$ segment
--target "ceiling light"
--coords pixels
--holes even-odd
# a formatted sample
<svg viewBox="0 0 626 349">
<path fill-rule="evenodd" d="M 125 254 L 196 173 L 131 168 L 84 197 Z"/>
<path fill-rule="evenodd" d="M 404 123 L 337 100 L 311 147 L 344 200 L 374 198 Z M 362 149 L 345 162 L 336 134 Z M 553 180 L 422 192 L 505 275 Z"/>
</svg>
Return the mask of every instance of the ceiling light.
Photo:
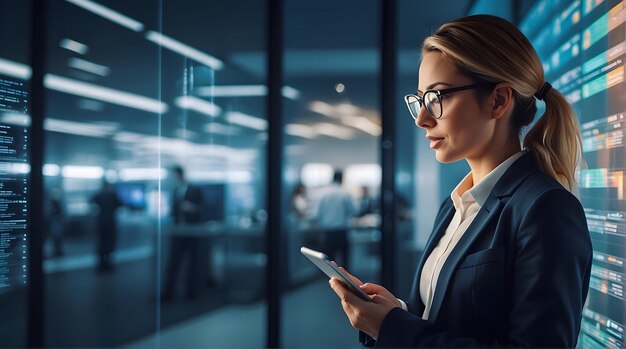
<svg viewBox="0 0 626 349">
<path fill-rule="evenodd" d="M 319 101 L 315 101 L 310 103 L 309 108 L 310 110 L 323 115 L 331 117 L 335 117 L 336 112 L 335 107 L 327 103 Z"/>
<path fill-rule="evenodd" d="M 104 77 L 108 75 L 110 71 L 110 68 L 106 66 L 97 64 L 78 58 L 73 57 L 69 59 L 68 65 L 73 68 L 85 71 L 94 74 L 99 75 Z"/>
<path fill-rule="evenodd" d="M 263 85 L 219 85 L 217 86 L 202 86 L 194 88 L 194 92 L 198 95 L 206 97 L 248 97 L 267 96 L 267 86 Z M 302 93 L 298 90 L 289 86 L 283 86 L 282 91 L 282 95 L 287 98 L 294 100 L 298 99 Z"/>
<path fill-rule="evenodd" d="M 44 84 L 47 88 L 58 91 L 107 102 L 146 111 L 153 113 L 163 113 L 167 112 L 168 108 L 167 104 L 155 99 L 100 86 L 51 74 L 47 74 L 44 79 Z"/>
<path fill-rule="evenodd" d="M 69 2 L 84 9 L 109 20 L 113 22 L 137 32 L 144 30 L 144 25 L 140 22 L 102 5 L 89 0 L 66 0 Z"/>
<path fill-rule="evenodd" d="M 104 168 L 97 166 L 74 166 L 68 165 L 70 166 L 63 166 L 61 172 L 63 177 L 70 178 L 98 179 L 102 178 L 104 174 Z"/>
<path fill-rule="evenodd" d="M 26 80 L 30 79 L 32 74 L 32 69 L 27 65 L 0 58 L 0 74 L 1 74 L 15 78 Z"/>
<path fill-rule="evenodd" d="M 227 113 L 226 119 L 230 122 L 242 126 L 258 130 L 267 130 L 267 120 L 256 117 L 250 115 L 235 111 Z"/>
<path fill-rule="evenodd" d="M 382 128 L 378 125 L 367 118 L 360 116 L 345 115 L 341 117 L 341 122 L 350 127 L 356 128 L 373 136 L 380 136 L 382 132 Z"/>
<path fill-rule="evenodd" d="M 145 139 L 145 135 L 144 134 L 129 132 L 123 131 L 121 132 L 116 132 L 114 136 L 114 140 L 118 142 L 126 142 L 131 143 L 140 142 L 144 140 Z"/>
<path fill-rule="evenodd" d="M 217 105 L 213 103 L 196 97 L 190 96 L 181 96 L 177 97 L 175 102 L 178 107 L 185 109 L 191 110 L 213 117 L 217 117 L 221 112 L 221 108 Z"/>
<path fill-rule="evenodd" d="M 125 181 L 153 180 L 160 180 L 164 179 L 167 175 L 167 170 L 163 168 L 128 168 L 119 170 L 119 176 L 120 180 Z"/>
<path fill-rule="evenodd" d="M 195 92 L 199 95 L 209 97 L 240 97 L 259 96 L 263 96 L 267 94 L 267 87 L 264 85 L 223 85 L 219 86 L 206 86 L 196 87 Z"/>
<path fill-rule="evenodd" d="M 4 113 L 0 118 L 0 120 L 2 123 L 15 125 L 20 126 L 25 126 L 27 127 L 31 125 L 31 118 L 29 115 L 14 113 Z"/>
<path fill-rule="evenodd" d="M 219 70 L 223 69 L 223 62 L 216 58 L 201 51 L 160 33 L 153 31 L 149 31 L 146 35 L 147 40 L 151 41 L 163 47 L 180 54 L 205 65 L 215 70 Z"/>
<path fill-rule="evenodd" d="M 299 99 L 301 92 L 292 87 L 288 86 L 283 86 L 281 90 L 283 96 L 290 99 L 295 100 Z"/>
<path fill-rule="evenodd" d="M 290 135 L 297 136 L 310 139 L 317 137 L 317 133 L 313 127 L 299 124 L 287 124 L 285 127 L 285 133 Z"/>
<path fill-rule="evenodd" d="M 114 125 L 86 123 L 50 118 L 46 118 L 44 121 L 44 128 L 46 131 L 55 132 L 78 135 L 92 137 L 97 137 L 102 138 L 111 136 L 117 131 L 119 127 Z"/>
<path fill-rule="evenodd" d="M 347 140 L 352 139 L 353 133 L 350 129 L 333 124 L 329 123 L 320 123 L 314 126 L 317 133 L 336 138 L 341 139 Z"/>
<path fill-rule="evenodd" d="M 3 162 L 1 163 L 0 164 L 0 172 L 4 174 L 17 174 L 22 175 L 29 174 L 31 169 L 30 164 L 26 163 L 16 162 Z"/>
<path fill-rule="evenodd" d="M 359 108 L 349 103 L 343 103 L 336 106 L 335 107 L 335 108 L 338 113 L 345 114 L 358 114 L 362 111 Z"/>
<path fill-rule="evenodd" d="M 81 43 L 67 38 L 65 38 L 60 41 L 59 45 L 60 47 L 77 53 L 83 55 L 87 53 L 89 49 L 90 48 L 86 45 Z"/>
<path fill-rule="evenodd" d="M 205 132 L 210 133 L 228 135 L 235 133 L 235 128 L 224 125 L 220 123 L 219 123 L 211 122 L 213 123 L 208 123 L 204 125 L 204 130 Z"/>
<path fill-rule="evenodd" d="M 60 169 L 59 165 L 55 164 L 44 164 L 43 169 L 43 175 L 46 176 L 58 176 L 60 173 Z"/>
</svg>

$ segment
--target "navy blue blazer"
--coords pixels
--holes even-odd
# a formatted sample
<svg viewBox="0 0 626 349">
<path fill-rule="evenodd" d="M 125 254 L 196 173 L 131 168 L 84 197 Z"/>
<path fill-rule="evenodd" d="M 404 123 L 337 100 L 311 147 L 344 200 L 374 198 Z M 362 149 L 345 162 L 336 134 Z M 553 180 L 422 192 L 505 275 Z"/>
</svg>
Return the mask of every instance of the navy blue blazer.
<svg viewBox="0 0 626 349">
<path fill-rule="evenodd" d="M 391 347 L 467 347 L 492 346 L 575 347 L 580 327 L 583 306 L 587 296 L 592 259 L 592 247 L 584 212 L 579 200 L 553 179 L 539 170 L 531 154 L 527 153 L 513 163 L 498 182 L 473 221 L 447 259 L 440 272 L 428 321 L 421 318 L 424 308 L 419 292 L 420 276 L 425 260 L 442 237 L 455 212 L 452 200 L 448 197 L 442 205 L 436 218 L 434 228 L 419 265 L 408 304 L 409 312 L 394 307 L 383 321 L 377 341 L 361 332 L 360 339 L 364 346 Z"/>
</svg>

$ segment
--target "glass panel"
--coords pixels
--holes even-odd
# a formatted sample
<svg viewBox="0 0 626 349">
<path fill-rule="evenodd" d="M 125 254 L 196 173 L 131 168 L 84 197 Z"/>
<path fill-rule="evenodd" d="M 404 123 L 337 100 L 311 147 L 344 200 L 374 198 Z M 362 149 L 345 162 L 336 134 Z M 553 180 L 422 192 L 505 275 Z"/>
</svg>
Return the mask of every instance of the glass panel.
<svg viewBox="0 0 626 349">
<path fill-rule="evenodd" d="M 547 79 L 573 103 L 580 121 L 583 140 L 583 158 L 587 167 L 577 172 L 581 197 L 593 243 L 594 252 L 589 293 L 585 306 L 578 345 L 587 348 L 624 348 L 623 335 L 625 322 L 623 284 L 626 237 L 623 220 L 626 209 L 623 193 L 623 175 L 626 157 L 624 152 L 623 135 L 626 86 L 624 82 L 624 54 L 626 45 L 625 8 L 624 1 L 568 1 L 564 2 L 536 1 L 522 21 L 521 27 L 536 47 L 543 64 Z"/>
<path fill-rule="evenodd" d="M 397 296 L 402 299 L 409 299 L 417 266 L 433 227 L 434 220 L 441 203 L 469 170 L 465 161 L 453 164 L 439 164 L 425 137 L 425 132 L 417 127 L 409 112 L 403 102 L 402 96 L 411 93 L 416 94 L 419 63 L 421 58 L 421 44 L 425 38 L 446 21 L 465 15 L 465 6 L 459 6 L 457 1 L 446 0 L 430 7 L 428 11 L 424 11 L 423 4 L 414 1 L 399 0 L 398 43 L 397 114 L 396 131 L 396 179 L 397 211 L 396 226 L 397 230 L 396 255 L 396 265 L 398 269 L 396 274 Z M 417 22 L 419 26 L 423 30 L 415 30 Z"/>
<path fill-rule="evenodd" d="M 266 257 L 264 243 L 265 209 L 265 144 L 266 140 L 264 38 L 265 2 L 231 4 L 188 1 L 140 1 L 126 2 L 77 0 L 51 3 L 49 23 L 47 91 L 45 179 L 52 220 L 46 251 L 46 345 L 54 347 L 84 346 L 169 347 L 261 347 L 265 342 L 265 304 L 263 296 Z M 244 319 L 254 324 L 243 338 L 238 331 Z"/>
<path fill-rule="evenodd" d="M 336 295 L 328 286 L 328 278 L 298 251 L 302 245 L 324 252 L 364 281 L 379 282 L 380 262 L 379 196 L 381 173 L 378 151 L 381 126 L 379 107 L 379 78 L 380 66 L 378 10 L 376 1 L 322 1 L 315 2 L 285 1 L 285 49 L 284 66 L 285 84 L 283 88 L 285 121 L 285 154 L 284 162 L 285 218 L 281 252 L 287 278 L 282 303 L 281 344 L 286 347 L 310 347 L 312 342 L 317 347 L 359 347 L 358 337 L 344 313 Z M 343 172 L 343 184 L 332 184 L 334 172 Z"/>
<path fill-rule="evenodd" d="M 143 335 L 154 332 L 158 304 L 154 293 L 158 216 L 154 197 L 158 197 L 158 155 L 156 151 L 158 140 L 159 113 L 167 111 L 169 102 L 159 101 L 158 49 L 143 38 L 142 29 L 157 26 L 158 9 L 153 2 L 142 2 L 141 11 L 136 11 L 140 4 L 110 4 L 87 1 L 51 1 L 48 20 L 48 57 L 45 81 L 47 107 L 45 122 L 46 151 L 44 161 L 46 204 L 49 209 L 48 238 L 44 247 L 44 271 L 46 279 L 45 344 L 54 347 L 89 346 L 97 347 L 116 346 Z"/>
<path fill-rule="evenodd" d="M 181 321 L 181 311 L 200 316 L 173 328 L 164 328 L 158 338 L 160 347 L 262 347 L 265 343 L 266 304 L 264 300 L 266 255 L 265 250 L 266 209 L 265 205 L 267 120 L 265 104 L 267 92 L 265 66 L 265 3 L 261 1 L 225 2 L 161 1 L 163 20 L 159 32 L 146 32 L 146 39 L 161 47 L 162 99 L 170 104 L 171 111 L 161 119 L 160 159 L 162 166 L 170 169 L 167 177 L 162 183 L 162 192 L 168 213 L 163 213 L 162 236 L 162 260 L 158 267 L 162 276 L 162 327 Z M 184 180 L 171 169 L 177 165 L 184 170 Z M 240 334 L 243 323 L 248 323 L 245 337 Z"/>
<path fill-rule="evenodd" d="M 30 235 L 27 223 L 28 199 L 28 181 L 30 166 L 28 154 L 30 143 L 28 139 L 30 130 L 29 101 L 31 69 L 29 65 L 30 55 L 31 15 L 31 3 L 27 1 L 0 2 L 0 91 L 0 140 L 2 144 L 0 154 L 0 185 L 3 199 L 0 208 L 0 291 L 0 307 L 4 315 L 0 320 L 0 347 L 26 347 L 28 292 L 29 283 L 28 276 L 28 246 Z"/>
</svg>

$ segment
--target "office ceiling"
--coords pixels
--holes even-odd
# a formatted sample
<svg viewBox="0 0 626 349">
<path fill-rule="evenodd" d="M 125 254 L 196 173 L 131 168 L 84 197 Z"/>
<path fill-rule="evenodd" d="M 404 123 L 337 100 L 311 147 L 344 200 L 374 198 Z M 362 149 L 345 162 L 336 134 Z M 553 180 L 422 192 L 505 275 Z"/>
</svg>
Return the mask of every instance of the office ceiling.
<svg viewBox="0 0 626 349">
<path fill-rule="evenodd" d="M 223 117 L 226 112 L 235 111 L 265 119 L 265 97 L 199 97 L 214 102 L 222 108 L 222 115 L 212 117 L 178 107 L 175 101 L 178 96 L 196 94 L 198 87 L 216 85 L 265 85 L 266 8 L 263 0 L 221 1 L 178 0 L 146 1 L 100 0 L 96 2 L 143 24 L 143 29 L 135 31 L 97 15 L 76 4 L 83 0 L 51 0 L 48 15 L 47 72 L 54 75 L 162 101 L 168 105 L 168 111 L 161 116 L 149 112 L 52 90 L 47 95 L 47 117 L 75 122 L 109 126 L 119 131 L 176 138 L 186 137 L 197 144 L 218 144 L 240 149 L 257 148 L 265 141 L 259 130 L 233 125 Z M 379 124 L 379 1 L 321 0 L 313 2 L 287 0 L 285 6 L 285 84 L 299 91 L 299 99 L 285 99 L 285 117 L 289 123 L 308 124 L 326 122 L 341 125 L 338 120 L 309 110 L 311 102 L 320 101 L 333 105 L 344 104 L 358 107 L 359 115 Z M 444 0 L 433 2 L 404 0 L 400 2 L 398 21 L 399 39 L 399 89 L 415 88 L 418 48 L 424 37 L 445 21 L 465 14 L 470 0 Z M 0 3 L 0 35 L 4 42 L 0 50 L 0 58 L 24 64 L 28 62 L 28 20 L 30 16 L 27 2 L 14 1 Z M 100 144 L 93 149 L 108 151 L 108 159 L 87 156 L 88 161 L 117 160 L 140 161 L 130 152 L 132 145 L 113 150 L 105 143 L 114 133 L 85 142 L 84 137 L 74 136 L 76 141 L 69 140 L 67 135 L 51 137 L 64 145 L 63 150 L 49 154 L 50 161 L 67 162 L 69 154 L 85 162 L 85 155 L 75 155 L 81 151 L 96 154 L 77 144 Z M 149 41 L 146 35 L 151 31 L 159 32 L 223 61 L 223 69 L 215 71 Z M 292 142 L 305 142 L 308 147 L 331 148 L 347 141 L 325 136 L 308 140 L 296 136 Z M 108 73 L 100 75 L 71 67 L 70 61 L 76 58 L 105 67 Z M 371 147 L 378 139 L 357 129 L 351 142 L 354 149 Z M 59 47 L 65 37 L 88 46 L 88 51 L 82 54 Z M 345 91 L 340 94 L 334 89 L 337 83 L 345 84 Z M 229 135 L 207 130 L 228 129 Z"/>
</svg>

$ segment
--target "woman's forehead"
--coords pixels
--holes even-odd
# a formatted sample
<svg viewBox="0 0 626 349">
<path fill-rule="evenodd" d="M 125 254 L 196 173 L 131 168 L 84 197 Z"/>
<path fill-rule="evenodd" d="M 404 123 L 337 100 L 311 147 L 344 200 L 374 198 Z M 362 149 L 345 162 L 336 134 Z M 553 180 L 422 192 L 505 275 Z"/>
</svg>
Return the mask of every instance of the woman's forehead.
<svg viewBox="0 0 626 349">
<path fill-rule="evenodd" d="M 437 52 L 427 52 L 423 57 L 419 69 L 419 90 L 423 90 L 428 89 L 431 84 L 438 82 L 443 82 L 450 83 L 456 81 L 461 77 L 457 68 L 448 61 L 443 58 L 441 53 Z"/>
</svg>

